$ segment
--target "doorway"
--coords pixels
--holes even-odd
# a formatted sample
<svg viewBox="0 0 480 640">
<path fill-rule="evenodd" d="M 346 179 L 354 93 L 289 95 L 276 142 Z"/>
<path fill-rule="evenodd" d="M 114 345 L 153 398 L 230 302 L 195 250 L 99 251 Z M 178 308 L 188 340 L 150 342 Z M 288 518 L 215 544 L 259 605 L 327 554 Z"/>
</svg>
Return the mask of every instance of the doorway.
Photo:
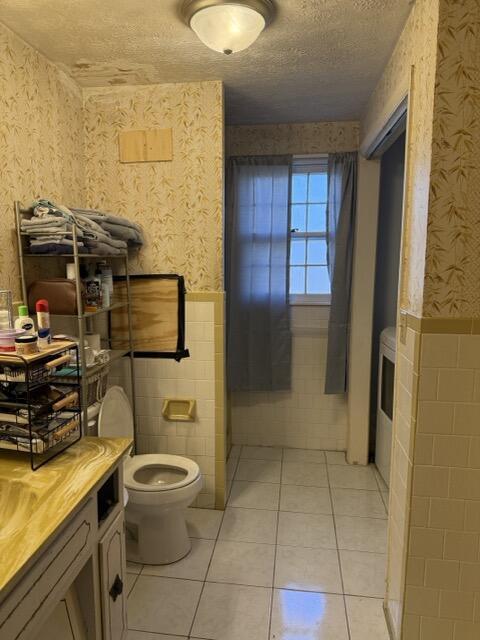
<svg viewBox="0 0 480 640">
<path fill-rule="evenodd" d="M 379 206 L 377 231 L 375 285 L 372 336 L 372 355 L 370 413 L 370 459 L 374 459 L 385 482 L 389 484 L 392 418 L 392 413 L 388 408 L 392 407 L 395 352 L 395 336 L 400 266 L 400 254 L 402 227 L 406 135 L 404 130 L 381 154 Z"/>
</svg>

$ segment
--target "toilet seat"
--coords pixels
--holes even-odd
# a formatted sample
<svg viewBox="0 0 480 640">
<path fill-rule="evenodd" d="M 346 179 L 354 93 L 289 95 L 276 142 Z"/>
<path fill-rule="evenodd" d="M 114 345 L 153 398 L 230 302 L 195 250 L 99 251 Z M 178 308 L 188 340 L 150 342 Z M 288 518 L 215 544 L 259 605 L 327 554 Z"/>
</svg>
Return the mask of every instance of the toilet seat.
<svg viewBox="0 0 480 640">
<path fill-rule="evenodd" d="M 124 477 L 124 482 L 127 489 L 145 492 L 164 492 L 179 489 L 187 486 L 194 482 L 200 475 L 200 470 L 196 462 L 183 457 L 167 454 L 141 454 L 125 460 Z M 183 477 L 174 482 L 154 482 L 150 483 L 139 480 L 137 472 L 150 469 L 160 468 L 167 471 L 170 470 L 183 472 Z"/>
</svg>

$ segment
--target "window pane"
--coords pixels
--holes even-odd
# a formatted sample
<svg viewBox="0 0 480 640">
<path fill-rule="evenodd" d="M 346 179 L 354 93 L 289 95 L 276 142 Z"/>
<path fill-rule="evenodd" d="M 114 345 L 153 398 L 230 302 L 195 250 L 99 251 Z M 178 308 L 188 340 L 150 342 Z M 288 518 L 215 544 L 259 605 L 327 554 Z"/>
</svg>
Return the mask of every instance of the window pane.
<svg viewBox="0 0 480 640">
<path fill-rule="evenodd" d="M 290 248 L 290 265 L 305 265 L 306 249 L 306 241 L 303 239 L 298 239 L 292 238 Z"/>
<path fill-rule="evenodd" d="M 307 192 L 308 174 L 294 173 L 292 176 L 292 202 L 295 203 L 301 202 L 305 203 L 307 200 Z"/>
<path fill-rule="evenodd" d="M 307 264 L 312 265 L 326 265 L 327 263 L 326 255 L 327 249 L 326 240 L 322 238 L 309 238 L 308 241 L 307 260 Z"/>
<path fill-rule="evenodd" d="M 326 204 L 317 204 L 315 205 L 308 205 L 308 218 L 307 231 L 316 232 L 326 232 Z"/>
<path fill-rule="evenodd" d="M 307 207 L 304 205 L 293 205 L 291 208 L 291 228 L 295 229 L 302 232 L 306 232 L 306 213 Z"/>
<path fill-rule="evenodd" d="M 307 294 L 330 294 L 330 282 L 327 267 L 319 267 L 316 266 L 312 267 L 307 267 Z"/>
<path fill-rule="evenodd" d="M 305 267 L 290 267 L 290 294 L 305 294 Z"/>
<path fill-rule="evenodd" d="M 327 173 L 311 173 L 309 177 L 308 198 L 309 202 L 327 202 Z"/>
</svg>

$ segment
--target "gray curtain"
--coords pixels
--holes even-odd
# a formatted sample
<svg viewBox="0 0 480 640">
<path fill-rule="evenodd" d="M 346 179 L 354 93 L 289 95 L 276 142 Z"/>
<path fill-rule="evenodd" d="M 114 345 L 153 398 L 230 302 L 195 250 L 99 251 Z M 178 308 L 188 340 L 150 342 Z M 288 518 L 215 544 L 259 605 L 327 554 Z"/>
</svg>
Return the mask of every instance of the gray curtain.
<svg viewBox="0 0 480 640">
<path fill-rule="evenodd" d="M 341 394 L 347 392 L 348 354 L 351 289 L 356 205 L 357 161 L 357 153 L 338 153 L 329 155 L 328 164 L 328 173 L 329 177 L 327 214 L 328 234 L 328 263 L 331 285 L 331 301 L 328 340 L 325 393 L 330 394 Z"/>
<path fill-rule="evenodd" d="M 228 386 L 230 390 L 266 391 L 289 390 L 291 380 L 291 341 L 288 294 L 289 220 L 289 197 L 292 156 L 273 156 L 269 157 L 240 157 L 230 158 L 227 170 L 226 219 L 227 244 L 226 249 Z"/>
</svg>

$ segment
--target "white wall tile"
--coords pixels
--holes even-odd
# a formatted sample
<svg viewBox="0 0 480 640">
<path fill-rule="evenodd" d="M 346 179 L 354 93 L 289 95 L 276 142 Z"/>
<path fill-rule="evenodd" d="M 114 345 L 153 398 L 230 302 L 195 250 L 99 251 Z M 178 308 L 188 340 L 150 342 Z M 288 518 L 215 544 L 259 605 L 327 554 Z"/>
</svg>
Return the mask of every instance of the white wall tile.
<svg viewBox="0 0 480 640">
<path fill-rule="evenodd" d="M 292 311 L 293 341 L 292 348 L 292 388 L 291 392 L 265 393 L 234 393 L 232 397 L 232 440 L 236 444 L 283 446 L 303 448 L 325 448 L 342 450 L 346 448 L 347 405 L 344 396 L 332 396 L 324 394 L 324 387 L 327 339 L 323 328 L 328 320 L 325 310 L 314 307 L 295 307 Z"/>
<path fill-rule="evenodd" d="M 137 397 L 136 415 L 137 419 L 137 440 L 139 453 L 168 453 L 176 455 L 185 455 L 197 461 L 205 478 L 204 485 L 195 506 L 204 507 L 215 507 L 215 383 L 214 306 L 213 302 L 200 302 L 186 301 L 186 345 L 190 350 L 191 357 L 183 360 L 179 363 L 169 359 L 157 359 L 141 358 L 135 360 L 135 370 Z M 197 413 L 194 422 L 177 422 L 165 420 L 162 415 L 163 402 L 167 398 L 180 398 L 195 399 L 197 403 Z M 117 366 L 108 383 L 126 384 L 126 374 L 122 367 Z"/>
</svg>

